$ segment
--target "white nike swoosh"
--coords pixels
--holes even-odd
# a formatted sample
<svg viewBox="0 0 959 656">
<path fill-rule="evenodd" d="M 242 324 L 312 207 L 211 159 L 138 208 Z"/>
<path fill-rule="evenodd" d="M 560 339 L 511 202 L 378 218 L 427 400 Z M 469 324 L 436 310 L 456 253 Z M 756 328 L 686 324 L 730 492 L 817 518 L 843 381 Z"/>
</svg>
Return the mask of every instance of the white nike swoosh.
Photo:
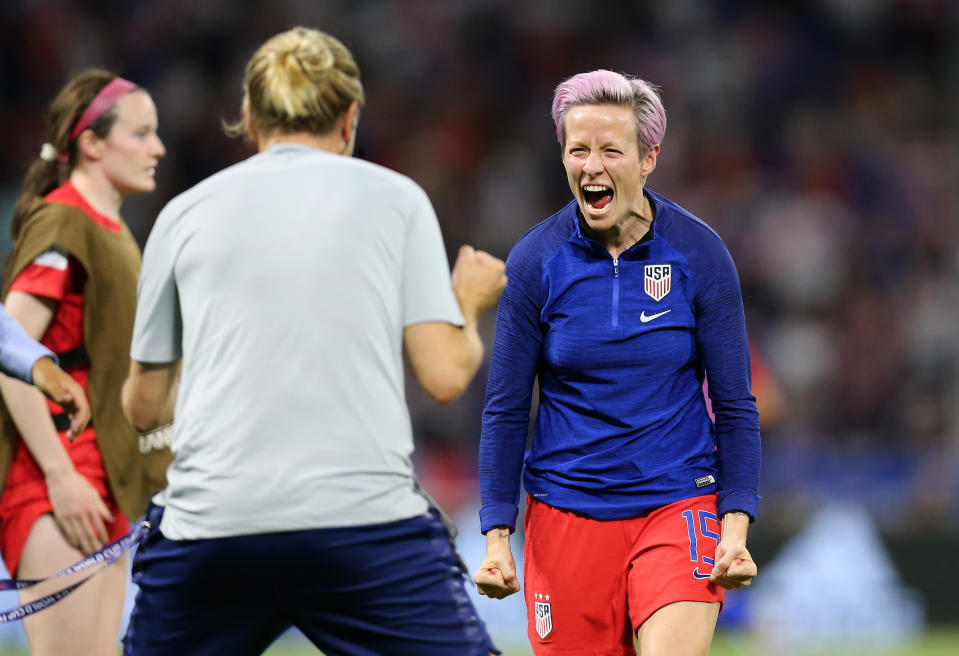
<svg viewBox="0 0 959 656">
<path fill-rule="evenodd" d="M 646 323 L 664 315 L 672 311 L 669 309 L 652 315 L 647 316 L 644 311 L 641 313 L 640 320 L 642 323 Z"/>
</svg>

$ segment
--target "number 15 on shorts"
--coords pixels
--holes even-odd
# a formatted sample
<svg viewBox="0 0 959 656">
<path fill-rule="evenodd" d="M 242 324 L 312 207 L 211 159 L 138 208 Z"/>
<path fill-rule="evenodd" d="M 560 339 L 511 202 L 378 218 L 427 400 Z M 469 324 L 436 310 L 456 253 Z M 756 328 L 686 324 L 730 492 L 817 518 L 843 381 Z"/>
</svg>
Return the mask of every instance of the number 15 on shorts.
<svg viewBox="0 0 959 656">
<path fill-rule="evenodd" d="M 701 510 L 686 510 L 681 513 L 686 521 L 689 539 L 690 561 L 696 563 L 692 573 L 695 578 L 704 579 L 709 577 L 715 560 L 710 556 L 704 554 L 714 554 L 720 538 L 718 533 L 708 529 L 707 522 L 714 522 L 717 527 L 719 522 L 717 515 L 709 511 Z M 705 573 L 700 570 L 700 563 L 707 565 Z M 711 546 L 706 540 L 712 541 Z"/>
</svg>

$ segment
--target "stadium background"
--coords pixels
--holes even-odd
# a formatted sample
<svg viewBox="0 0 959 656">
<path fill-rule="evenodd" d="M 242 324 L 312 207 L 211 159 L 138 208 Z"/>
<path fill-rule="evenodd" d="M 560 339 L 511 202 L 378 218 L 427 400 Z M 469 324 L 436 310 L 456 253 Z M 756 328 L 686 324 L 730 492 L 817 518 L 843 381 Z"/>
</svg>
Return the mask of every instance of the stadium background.
<svg viewBox="0 0 959 656">
<path fill-rule="evenodd" d="M 146 87 L 156 99 L 167 155 L 158 168 L 156 193 L 126 201 L 123 214 L 142 243 L 159 209 L 172 196 L 250 152 L 218 131 L 219 121 L 237 117 L 243 65 L 262 39 L 297 24 L 319 27 L 346 42 L 361 64 L 368 101 L 360 123 L 358 155 L 407 174 L 423 186 L 434 202 L 451 254 L 464 241 L 503 257 L 521 234 L 569 198 L 548 111 L 553 87 L 569 74 L 602 67 L 636 74 L 661 85 L 670 123 L 651 186 L 705 219 L 722 235 L 740 269 L 755 363 L 754 382 L 762 413 L 764 446 L 761 517 L 749 539 L 761 572 L 756 588 L 730 597 L 717 653 L 959 653 L 956 555 L 959 551 L 959 320 L 959 4 L 943 0 L 818 0 L 774 3 L 709 0 L 650 2 L 459 0 L 274 0 L 258 3 L 233 0 L 4 0 L 0 5 L 0 253 L 9 250 L 7 223 L 24 171 L 43 141 L 41 110 L 67 78 L 87 66 L 105 67 Z M 461 547 L 474 567 L 482 553 L 477 538 L 475 457 L 485 378 L 483 371 L 463 399 L 450 407 L 435 407 L 412 384 L 408 390 L 418 443 L 417 466 L 426 486 L 462 525 Z M 523 606 L 482 599 L 479 607 L 499 641 L 523 652 Z M 17 627 L 0 630 L 0 649 L 22 646 Z M 282 654 L 299 644 L 293 635 L 269 653 Z M 16 605 L 11 593 L 3 594 L 4 608 Z M 482 329 L 491 338 L 490 316 Z"/>
</svg>

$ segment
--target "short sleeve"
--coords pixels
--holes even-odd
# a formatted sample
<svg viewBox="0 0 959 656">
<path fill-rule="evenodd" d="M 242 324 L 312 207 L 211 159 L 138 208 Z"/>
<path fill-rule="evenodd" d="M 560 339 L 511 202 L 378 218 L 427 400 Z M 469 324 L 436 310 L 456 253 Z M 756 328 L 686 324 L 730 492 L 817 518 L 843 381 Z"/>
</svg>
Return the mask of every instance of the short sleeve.
<svg viewBox="0 0 959 656">
<path fill-rule="evenodd" d="M 62 301 L 70 289 L 71 283 L 72 267 L 79 265 L 72 261 L 66 252 L 57 247 L 49 249 L 35 258 L 32 262 L 22 269 L 10 286 L 10 291 L 18 291 L 41 297 Z"/>
<path fill-rule="evenodd" d="M 404 246 L 402 291 L 403 303 L 403 325 L 407 326 L 421 322 L 436 321 L 462 326 L 465 322 L 453 293 L 449 266 L 438 220 L 427 196 L 419 187 L 414 187 Z"/>
<path fill-rule="evenodd" d="M 182 355 L 182 319 L 175 274 L 174 217 L 165 209 L 158 218 L 144 248 L 141 275 L 138 288 L 137 307 L 131 347 L 131 359 L 146 363 L 163 363 L 177 361 Z"/>
</svg>

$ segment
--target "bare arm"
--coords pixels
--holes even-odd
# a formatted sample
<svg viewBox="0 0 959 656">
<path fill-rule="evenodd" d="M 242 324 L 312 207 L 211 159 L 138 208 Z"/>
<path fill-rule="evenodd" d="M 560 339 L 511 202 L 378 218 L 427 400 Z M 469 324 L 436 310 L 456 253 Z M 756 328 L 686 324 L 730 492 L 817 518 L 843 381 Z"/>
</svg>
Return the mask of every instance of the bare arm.
<svg viewBox="0 0 959 656">
<path fill-rule="evenodd" d="M 438 403 L 449 404 L 460 396 L 476 373 L 483 356 L 483 346 L 474 321 L 461 328 L 448 323 L 436 322 L 421 323 L 407 327 L 404 332 L 405 347 L 411 368 L 420 384 Z"/>
<path fill-rule="evenodd" d="M 494 305 L 506 283 L 504 262 L 488 254 L 465 245 L 460 249 L 452 274 L 453 289 L 466 323 L 462 328 L 444 322 L 427 322 L 408 326 L 404 332 L 404 343 L 411 368 L 420 384 L 439 403 L 450 403 L 461 395 L 475 375 L 483 356 L 483 345 L 477 329 L 478 316 Z"/>
<path fill-rule="evenodd" d="M 112 521 L 112 516 L 94 488 L 77 472 L 55 428 L 44 398 L 36 388 L 0 375 L 0 391 L 25 444 L 43 473 L 57 524 L 70 544 L 88 553 L 97 549 L 106 542 L 107 534 L 104 519 Z M 41 338 L 52 320 L 57 307 L 57 301 L 15 291 L 8 294 L 5 303 L 8 313 L 19 321 L 28 335 L 35 339 Z"/>
<path fill-rule="evenodd" d="M 0 390 L 13 419 L 28 448 L 45 474 L 57 470 L 72 469 L 73 465 L 61 443 L 44 399 L 36 388 L 4 376 L 0 381 Z M 13 290 L 8 296 L 5 303 L 8 313 L 20 322 L 29 337 L 40 340 L 53 318 L 58 304 L 52 300 Z"/>
<path fill-rule="evenodd" d="M 172 423 L 178 387 L 181 360 L 165 363 L 143 363 L 131 360 L 129 376 L 124 384 L 122 392 L 122 404 L 124 415 L 133 427 L 140 432 L 147 432 L 165 424 Z"/>
</svg>

